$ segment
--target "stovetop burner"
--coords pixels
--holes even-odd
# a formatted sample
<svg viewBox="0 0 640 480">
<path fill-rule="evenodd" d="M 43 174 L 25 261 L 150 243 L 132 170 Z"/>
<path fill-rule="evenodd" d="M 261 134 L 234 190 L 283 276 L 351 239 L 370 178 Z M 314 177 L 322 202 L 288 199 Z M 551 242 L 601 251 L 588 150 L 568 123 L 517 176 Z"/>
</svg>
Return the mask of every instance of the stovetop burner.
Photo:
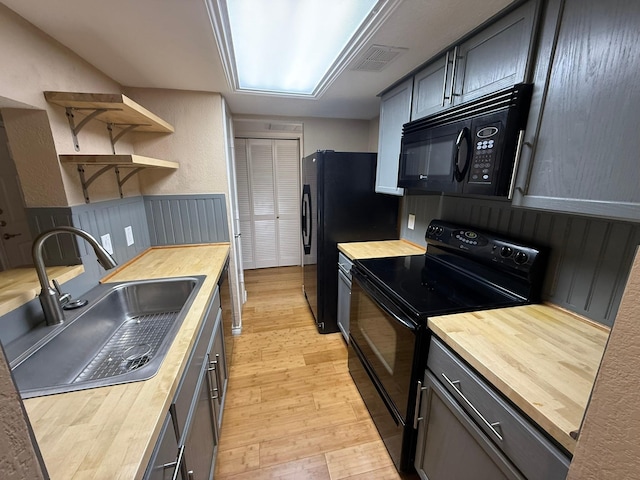
<svg viewBox="0 0 640 480">
<path fill-rule="evenodd" d="M 428 316 L 459 312 L 519 305 L 537 301 L 541 284 L 540 251 L 536 249 L 487 233 L 439 221 L 432 221 L 425 236 L 428 245 L 426 254 L 407 256 L 356 260 L 355 269 L 367 276 L 371 282 L 416 320 L 423 320 Z M 475 239 L 470 244 L 469 238 Z"/>
<path fill-rule="evenodd" d="M 360 260 L 358 265 L 365 275 L 416 320 L 429 316 L 464 311 L 522 304 L 524 299 L 480 282 L 472 276 L 456 270 L 427 255 L 410 256 Z"/>
</svg>

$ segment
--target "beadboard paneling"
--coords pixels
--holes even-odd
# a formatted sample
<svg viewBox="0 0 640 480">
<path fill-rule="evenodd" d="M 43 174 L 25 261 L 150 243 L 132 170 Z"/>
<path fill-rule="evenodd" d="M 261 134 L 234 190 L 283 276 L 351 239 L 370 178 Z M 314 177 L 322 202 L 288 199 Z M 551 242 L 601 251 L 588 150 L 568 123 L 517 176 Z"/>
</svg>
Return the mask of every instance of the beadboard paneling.
<svg viewBox="0 0 640 480">
<path fill-rule="evenodd" d="M 142 197 L 129 198 L 68 207 L 52 207 L 28 208 L 27 213 L 33 237 L 44 231 L 57 226 L 73 226 L 86 231 L 100 241 L 100 236 L 110 233 L 115 259 L 121 265 L 145 250 L 150 246 L 144 203 Z M 83 263 L 85 269 L 84 280 L 90 279 L 93 286 L 104 274 L 104 270 L 100 267 L 90 246 L 83 240 L 79 240 L 72 235 L 61 234 L 48 239 L 44 245 L 45 261 L 47 265 L 66 265 Z M 132 227 L 134 244 L 127 247 L 124 229 L 127 225 Z"/>
<path fill-rule="evenodd" d="M 490 200 L 440 196 L 410 195 L 403 199 L 402 237 L 425 246 L 424 234 L 431 219 L 438 218 L 496 232 L 531 243 L 549 248 L 550 255 L 543 290 L 543 297 L 556 304 L 601 323 L 611 326 L 615 318 L 636 248 L 640 241 L 640 224 L 589 217 L 558 214 L 541 211 L 512 208 L 507 202 Z M 416 214 L 416 228 L 409 231 L 406 226 L 408 213 Z"/>
<path fill-rule="evenodd" d="M 144 199 L 150 242 L 152 246 L 225 242 L 229 240 L 225 194 L 204 194 L 202 195 L 145 196 Z"/>
</svg>

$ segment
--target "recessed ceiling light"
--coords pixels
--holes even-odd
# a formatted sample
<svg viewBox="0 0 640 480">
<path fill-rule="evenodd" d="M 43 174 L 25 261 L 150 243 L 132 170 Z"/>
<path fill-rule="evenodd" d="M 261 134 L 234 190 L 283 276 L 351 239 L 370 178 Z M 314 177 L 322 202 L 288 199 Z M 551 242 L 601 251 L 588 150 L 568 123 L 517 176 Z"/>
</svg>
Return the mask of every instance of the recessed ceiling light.
<svg viewBox="0 0 640 480">
<path fill-rule="evenodd" d="M 230 85 L 236 91 L 294 96 L 319 96 L 362 48 L 382 22 L 388 17 L 401 0 L 207 0 L 207 6 Z"/>
</svg>

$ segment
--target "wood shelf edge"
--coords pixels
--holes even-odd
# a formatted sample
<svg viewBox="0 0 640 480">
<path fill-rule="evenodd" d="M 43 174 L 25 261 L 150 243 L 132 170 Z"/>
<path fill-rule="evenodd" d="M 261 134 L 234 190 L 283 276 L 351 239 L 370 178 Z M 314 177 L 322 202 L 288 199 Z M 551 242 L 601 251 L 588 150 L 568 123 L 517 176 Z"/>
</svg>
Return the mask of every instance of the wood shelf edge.
<svg viewBox="0 0 640 480">
<path fill-rule="evenodd" d="M 180 165 L 178 162 L 153 158 L 135 154 L 61 154 L 59 156 L 61 163 L 72 165 L 110 165 L 114 166 L 135 168 L 139 167 L 152 168 L 178 169 Z"/>
<path fill-rule="evenodd" d="M 139 121 L 141 125 L 146 125 L 145 131 L 163 133 L 172 133 L 175 131 L 172 125 L 123 94 L 119 93 L 106 94 L 73 92 L 45 91 L 44 94 L 46 100 L 50 103 L 66 108 L 98 109 L 105 108 L 113 108 L 122 113 Z M 115 123 L 110 115 L 104 114 L 95 118 L 104 123 Z M 153 123 L 150 126 L 148 122 Z"/>
</svg>

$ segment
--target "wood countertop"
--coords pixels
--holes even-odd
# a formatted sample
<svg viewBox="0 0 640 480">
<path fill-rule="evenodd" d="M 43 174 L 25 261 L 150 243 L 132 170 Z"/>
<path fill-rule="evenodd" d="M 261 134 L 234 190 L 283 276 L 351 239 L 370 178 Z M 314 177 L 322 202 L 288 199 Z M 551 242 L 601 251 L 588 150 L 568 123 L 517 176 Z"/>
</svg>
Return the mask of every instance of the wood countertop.
<svg viewBox="0 0 640 480">
<path fill-rule="evenodd" d="M 40 284 L 34 267 L 21 267 L 0 272 L 0 316 L 5 314 L 23 305 L 37 297 L 40 292 Z M 63 266 L 47 267 L 46 270 L 50 281 L 55 280 L 62 284 L 78 276 L 84 272 L 84 267 L 81 265 L 73 265 L 71 266 Z"/>
<path fill-rule="evenodd" d="M 570 452 L 574 451 L 576 440 L 570 437 L 571 432 L 579 429 L 591 392 L 609 334 L 608 328 L 551 305 L 529 305 L 442 316 L 429 318 L 428 325 L 431 330 L 517 406 Z"/>
<path fill-rule="evenodd" d="M 346 256 L 352 260 L 370 258 L 379 258 L 395 256 L 415 255 L 424 254 L 426 249 L 410 242 L 406 240 L 390 240 L 388 241 L 371 241 L 359 242 L 339 243 L 338 246 L 339 251 L 343 252 Z"/>
<path fill-rule="evenodd" d="M 29 399 L 25 400 L 24 404 L 49 474 L 52 479 L 137 479 L 143 476 L 187 360 L 210 298 L 214 291 L 229 251 L 229 244 L 152 248 L 107 279 L 111 282 L 155 278 L 196 275 L 207 275 L 157 374 L 150 380 Z"/>
</svg>

